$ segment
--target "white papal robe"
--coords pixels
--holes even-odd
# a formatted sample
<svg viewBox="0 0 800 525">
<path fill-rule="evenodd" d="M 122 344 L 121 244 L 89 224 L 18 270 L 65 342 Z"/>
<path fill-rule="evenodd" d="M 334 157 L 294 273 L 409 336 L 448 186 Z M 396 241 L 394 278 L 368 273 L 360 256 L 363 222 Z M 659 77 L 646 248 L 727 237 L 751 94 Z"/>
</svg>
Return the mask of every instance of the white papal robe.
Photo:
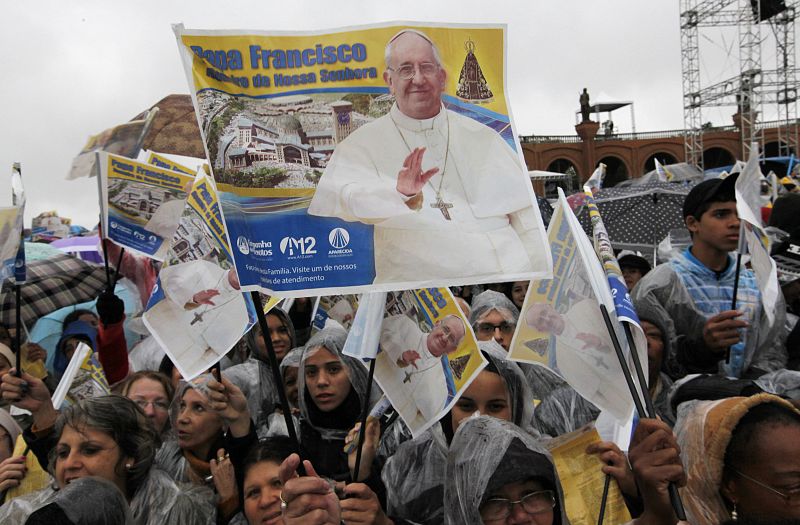
<svg viewBox="0 0 800 525">
<path fill-rule="evenodd" d="M 442 359 L 433 356 L 427 348 L 426 340 L 429 334 L 424 333 L 413 320 L 404 315 L 397 315 L 384 319 L 381 330 L 380 345 L 381 351 L 378 355 L 376 366 L 376 378 L 392 404 L 415 434 L 443 410 L 447 400 L 447 384 Z M 416 351 L 421 358 L 415 362 L 416 367 L 410 365 L 403 367 L 398 366 L 397 362 L 406 350 Z"/>
<path fill-rule="evenodd" d="M 390 282 L 403 283 L 471 278 L 476 282 L 502 273 L 508 276 L 548 271 L 549 253 L 542 223 L 534 204 L 529 182 L 516 154 L 500 135 L 485 125 L 443 108 L 435 118 L 419 120 L 405 116 L 395 105 L 388 114 L 359 128 L 338 145 L 321 179 L 309 208 L 308 214 L 374 224 L 376 283 Z M 405 204 L 408 199 L 396 190 L 397 175 L 410 151 L 418 147 L 426 147 L 421 169 L 439 168 L 439 172 L 423 188 L 423 203 L 418 211 Z M 453 220 L 446 220 L 439 208 L 431 207 L 441 183 L 442 200 L 453 205 L 447 210 Z"/>
<path fill-rule="evenodd" d="M 243 294 L 231 286 L 227 277 L 228 271 L 209 261 L 197 260 L 162 268 L 159 278 L 165 297 L 145 314 L 148 326 L 162 345 L 168 349 L 173 359 L 180 362 L 179 370 L 203 371 L 222 357 L 243 335 L 249 319 Z M 210 299 L 215 305 L 201 305 L 187 308 L 187 303 L 192 303 L 194 293 L 215 288 L 220 294 Z"/>
</svg>

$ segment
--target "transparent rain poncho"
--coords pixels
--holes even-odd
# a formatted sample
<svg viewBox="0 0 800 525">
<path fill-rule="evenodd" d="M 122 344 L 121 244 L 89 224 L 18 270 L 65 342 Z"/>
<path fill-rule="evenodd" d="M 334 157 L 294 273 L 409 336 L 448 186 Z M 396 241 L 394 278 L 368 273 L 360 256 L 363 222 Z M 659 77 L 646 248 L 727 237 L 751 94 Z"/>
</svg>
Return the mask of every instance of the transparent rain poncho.
<svg viewBox="0 0 800 525">
<path fill-rule="evenodd" d="M 278 436 L 288 436 L 285 418 L 281 412 L 274 411 L 267 417 L 267 428 L 258 430 L 259 438 Z M 298 368 L 303 354 L 303 347 L 299 347 L 291 350 L 281 361 L 279 367 L 281 378 L 284 378 L 286 369 L 291 367 Z M 296 432 L 299 436 L 299 421 L 293 413 L 291 418 L 294 422 Z M 275 409 L 280 408 L 280 404 L 276 403 Z"/>
<path fill-rule="evenodd" d="M 446 439 L 440 425 L 435 425 L 416 438 L 402 443 L 393 456 L 389 457 L 381 472 L 382 479 L 387 491 L 387 514 L 392 518 L 399 518 L 423 525 L 442 524 L 444 517 L 443 501 L 444 493 L 444 482 L 447 452 Z"/>
<path fill-rule="evenodd" d="M 259 439 L 267 436 L 270 416 L 280 404 L 278 395 L 268 357 L 257 354 L 256 338 L 262 337 L 260 329 L 256 326 L 246 336 L 252 354 L 245 362 L 231 367 L 223 371 L 224 375 L 243 392 L 248 401 L 248 405 Z M 275 315 L 281 319 L 289 332 L 291 348 L 296 344 L 296 336 L 294 327 L 291 320 L 285 312 L 278 308 L 274 308 L 266 315 Z"/>
<path fill-rule="evenodd" d="M 563 494 L 550 456 L 541 442 L 527 432 L 508 422 L 485 416 L 468 418 L 460 425 L 451 444 L 447 459 L 444 494 L 445 523 L 449 525 L 483 524 L 479 511 L 481 504 L 492 491 L 508 483 L 536 478 L 549 489 L 555 490 L 557 503 L 553 513 L 553 525 L 568 524 L 564 513 Z"/>
<path fill-rule="evenodd" d="M 532 425 L 536 430 L 542 434 L 554 437 L 573 431 L 594 420 L 598 417 L 600 410 L 581 396 L 569 384 L 565 384 L 544 397 L 534 411 Z"/>
<path fill-rule="evenodd" d="M 167 523 L 189 523 L 201 525 L 212 525 L 216 523 L 216 511 L 214 495 L 208 488 L 176 484 L 166 473 L 153 467 L 144 482 L 134 495 L 129 505 L 133 525 L 161 525 Z M 21 524 L 35 511 L 50 503 L 60 501 L 59 492 L 53 485 L 42 490 L 16 498 L 0 507 L 0 523 Z M 82 494 L 81 498 L 94 504 L 95 500 L 88 498 Z"/>
<path fill-rule="evenodd" d="M 382 471 L 382 478 L 387 490 L 387 512 L 392 517 L 426 524 L 443 523 L 443 494 L 447 449 L 447 441 L 440 425 L 436 425 L 416 439 L 402 443 L 395 454 L 387 460 Z M 507 360 L 505 350 L 494 340 L 479 342 L 479 346 L 484 355 L 490 363 L 490 368 L 496 369 L 506 385 L 512 410 L 512 419 L 515 424 L 532 432 L 530 425 L 533 408 L 533 399 L 525 377 L 516 363 Z M 485 369 L 481 373 L 493 373 Z"/>
<path fill-rule="evenodd" d="M 470 324 L 474 326 L 486 314 L 492 310 L 495 310 L 502 315 L 506 322 L 516 324 L 519 317 L 519 310 L 508 297 L 501 293 L 491 290 L 487 290 L 474 297 L 472 302 L 469 319 Z"/>
<path fill-rule="evenodd" d="M 751 397 L 735 397 L 712 401 L 691 401 L 682 403 L 678 408 L 678 416 L 674 431 L 681 450 L 681 456 L 687 477 L 687 485 L 681 491 L 689 523 L 696 525 L 717 525 L 728 520 L 729 514 L 719 490 L 721 484 L 725 453 L 730 442 L 731 435 L 736 426 L 752 407 L 766 402 L 782 404 L 791 410 L 792 406 L 786 401 L 768 394 L 759 394 Z"/>
<path fill-rule="evenodd" d="M 518 364 L 507 359 L 506 351 L 495 340 L 479 341 L 479 348 L 493 367 L 497 369 L 508 390 L 512 413 L 512 421 L 517 425 L 529 431 L 534 410 L 533 397 L 527 379 Z"/>
<path fill-rule="evenodd" d="M 566 381 L 554 372 L 545 366 L 531 363 L 519 363 L 519 365 L 525 375 L 534 399 L 541 401 L 557 389 L 567 385 Z"/>
<path fill-rule="evenodd" d="M 319 422 L 316 416 L 319 410 L 308 405 L 313 404 L 310 395 L 306 395 L 305 374 L 305 365 L 309 357 L 314 355 L 322 349 L 326 349 L 344 365 L 353 390 L 359 398 L 359 405 L 363 406 L 367 389 L 368 371 L 364 364 L 358 360 L 342 353 L 345 341 L 347 337 L 347 332 L 339 327 L 332 326 L 323 329 L 310 338 L 304 348 L 298 371 L 298 400 L 300 407 L 301 419 L 317 431 L 323 439 L 329 440 L 336 439 L 344 439 L 349 429 L 344 430 L 329 428 Z M 370 399 L 366 401 L 371 408 L 383 394 L 374 382 L 371 389 Z"/>
<path fill-rule="evenodd" d="M 701 346 L 703 327 L 712 314 L 730 309 L 731 301 L 729 292 L 732 287 L 735 262 L 731 262 L 728 268 L 719 277 L 707 268 L 699 266 L 684 252 L 673 257 L 670 263 L 660 265 L 648 273 L 632 290 L 632 297 L 637 307 L 647 307 L 664 320 L 666 329 L 665 338 L 670 340 L 670 352 L 664 356 L 664 370 L 673 378 L 679 378 L 689 373 L 710 371 L 687 368 L 687 359 L 697 354 L 697 348 Z M 723 360 L 718 365 L 725 375 L 739 377 L 750 368 L 768 372 L 784 368 L 787 361 L 785 345 L 785 305 L 779 293 L 774 323 L 770 325 L 760 301 L 760 296 L 752 273 L 742 271 L 737 297 L 737 308 L 757 312 L 758 317 L 752 320 L 746 331 L 743 351 L 732 353 L 730 365 L 725 365 Z M 690 291 L 684 283 L 683 278 L 693 284 Z M 683 279 L 679 277 L 677 271 L 681 272 Z"/>
<path fill-rule="evenodd" d="M 71 482 L 63 489 L 54 493 L 51 502 L 34 512 L 27 520 L 25 524 L 36 525 L 50 525 L 56 511 L 53 507 L 58 507 L 70 522 L 76 525 L 129 525 L 133 523 L 126 499 L 120 490 L 110 481 L 97 477 L 84 477 Z"/>
</svg>

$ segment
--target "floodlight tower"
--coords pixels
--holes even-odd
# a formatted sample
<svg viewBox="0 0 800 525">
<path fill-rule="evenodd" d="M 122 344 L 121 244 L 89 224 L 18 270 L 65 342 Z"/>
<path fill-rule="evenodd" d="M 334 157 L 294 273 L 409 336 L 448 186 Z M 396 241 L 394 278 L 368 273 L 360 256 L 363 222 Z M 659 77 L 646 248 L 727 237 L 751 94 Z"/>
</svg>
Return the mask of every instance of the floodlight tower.
<svg viewBox="0 0 800 525">
<path fill-rule="evenodd" d="M 748 158 L 752 142 L 757 142 L 763 148 L 763 127 L 758 124 L 759 115 L 763 116 L 764 104 L 775 104 L 780 122 L 778 127 L 782 154 L 797 150 L 797 78 L 795 66 L 795 18 L 800 0 L 680 0 L 682 75 L 684 105 L 685 155 L 688 163 L 703 167 L 702 107 L 737 106 L 742 159 Z M 736 27 L 738 31 L 739 55 L 739 74 L 710 86 L 700 86 L 700 67 L 699 38 L 701 29 L 710 27 Z M 761 32 L 764 21 L 770 25 L 775 36 L 777 60 L 776 70 L 763 70 L 761 58 L 763 41 Z"/>
</svg>

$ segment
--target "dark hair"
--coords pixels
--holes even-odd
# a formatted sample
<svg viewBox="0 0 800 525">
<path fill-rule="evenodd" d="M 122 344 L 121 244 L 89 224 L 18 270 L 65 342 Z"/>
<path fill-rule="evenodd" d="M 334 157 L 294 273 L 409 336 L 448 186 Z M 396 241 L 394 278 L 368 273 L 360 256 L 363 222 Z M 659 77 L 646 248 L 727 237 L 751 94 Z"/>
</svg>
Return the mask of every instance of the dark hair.
<svg viewBox="0 0 800 525">
<path fill-rule="evenodd" d="M 175 369 L 175 365 L 169 357 L 169 356 L 165 355 L 162 360 L 159 366 L 158 372 L 171 379 L 173 370 Z"/>
<path fill-rule="evenodd" d="M 294 441 L 288 437 L 284 436 L 273 436 L 260 441 L 251 447 L 242 463 L 241 472 L 243 481 L 251 468 L 261 462 L 272 462 L 279 465 L 290 455 L 296 451 L 296 445 Z"/>
<path fill-rule="evenodd" d="M 124 381 L 120 391 L 121 395 L 127 397 L 132 384 L 142 379 L 148 379 L 160 383 L 164 389 L 168 399 L 167 400 L 169 404 L 172 400 L 175 392 L 170 378 L 162 373 L 149 370 L 142 370 L 134 373 L 127 378 Z"/>
<path fill-rule="evenodd" d="M 703 214 L 707 212 L 713 204 L 720 203 L 735 202 L 736 200 L 735 193 L 732 187 L 730 190 L 726 189 L 721 190 L 711 199 L 702 203 L 696 208 L 692 214 L 699 221 Z"/>
<path fill-rule="evenodd" d="M 66 328 L 70 324 L 75 321 L 79 319 L 80 316 L 87 314 L 94 316 L 95 318 L 99 318 L 96 313 L 90 310 L 86 309 L 76 309 L 69 313 L 64 319 L 61 325 Z"/>
<path fill-rule="evenodd" d="M 146 478 L 154 461 L 156 450 L 156 435 L 142 410 L 131 400 L 122 396 L 109 395 L 100 397 L 85 399 L 64 409 L 56 421 L 55 428 L 56 441 L 60 439 L 65 426 L 69 426 L 79 431 L 86 428 L 102 432 L 112 438 L 120 450 L 120 463 L 115 466 L 115 472 L 126 480 L 127 497 L 132 497 Z M 50 452 L 49 469 L 54 477 L 57 458 L 56 447 Z M 133 458 L 130 469 L 121 463 L 124 456 Z"/>
<path fill-rule="evenodd" d="M 733 431 L 724 456 L 724 465 L 727 475 L 731 475 L 730 468 L 737 468 L 741 466 L 744 458 L 753 457 L 749 450 L 757 436 L 762 435 L 765 426 L 793 426 L 800 427 L 800 413 L 776 402 L 765 402 L 751 408 L 739 421 Z"/>
</svg>

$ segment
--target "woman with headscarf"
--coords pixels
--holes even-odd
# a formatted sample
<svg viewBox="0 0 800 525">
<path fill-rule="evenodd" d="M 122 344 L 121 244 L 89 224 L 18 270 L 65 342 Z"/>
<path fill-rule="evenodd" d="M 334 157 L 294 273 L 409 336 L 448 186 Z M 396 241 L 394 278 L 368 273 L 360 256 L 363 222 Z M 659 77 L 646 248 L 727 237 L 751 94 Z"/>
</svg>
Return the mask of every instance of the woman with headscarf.
<svg viewBox="0 0 800 525">
<path fill-rule="evenodd" d="M 111 482 L 125 495 L 134 523 L 138 525 L 153 525 L 167 523 L 187 523 L 214 524 L 215 514 L 209 491 L 180 487 L 165 473 L 153 466 L 156 447 L 155 434 L 141 410 L 129 399 L 114 395 L 86 399 L 64 409 L 59 415 L 49 403 L 49 393 L 41 381 L 27 374 L 19 378 L 7 374 L 3 379 L 2 395 L 20 408 L 30 410 L 34 416 L 34 426 L 25 433 L 25 438 L 42 466 L 54 476 L 54 484 L 42 490 L 16 498 L 0 507 L 0 523 L 23 523 L 30 514 L 55 500 L 58 493 L 73 481 L 90 476 L 96 476 Z"/>
<path fill-rule="evenodd" d="M 208 375 L 180 384 L 172 403 L 170 417 L 175 436 L 163 443 L 156 456 L 156 463 L 176 480 L 214 488 L 219 496 L 217 507 L 220 520 L 226 522 L 237 512 L 239 505 L 237 481 L 233 474 L 241 464 L 250 447 L 258 440 L 243 394 L 223 376 L 221 384 Z"/>
<path fill-rule="evenodd" d="M 680 405 L 675 429 L 688 476 L 687 490 L 683 491 L 687 517 L 692 525 L 718 525 L 729 519 L 739 519 L 754 523 L 771 524 L 800 519 L 800 413 L 791 403 L 771 394 L 760 394 L 749 397 L 736 397 L 713 401 L 690 401 Z"/>
<path fill-rule="evenodd" d="M 300 408 L 300 418 L 302 457 L 311 461 L 319 473 L 337 481 L 351 481 L 354 477 L 348 464 L 348 455 L 344 453 L 345 439 L 350 430 L 354 428 L 359 419 L 364 402 L 371 407 L 381 394 L 377 385 L 372 385 L 370 399 L 366 399 L 368 376 L 366 367 L 357 360 L 342 353 L 347 334 L 343 329 L 336 327 L 326 327 L 310 338 L 304 348 L 298 372 L 298 400 Z M 369 470 L 366 484 L 381 491 L 380 474 L 376 464 L 371 469 L 372 459 L 369 447 L 365 447 L 362 463 L 362 471 Z M 358 479 L 365 479 L 363 472 Z"/>
<path fill-rule="evenodd" d="M 387 512 L 391 517 L 427 524 L 441 523 L 443 519 L 443 492 L 447 451 L 454 432 L 464 420 L 474 413 L 483 414 L 510 421 L 522 428 L 528 428 L 533 410 L 533 400 L 525 378 L 517 364 L 507 360 L 504 349 L 494 340 L 479 342 L 479 346 L 488 363 L 464 392 L 450 412 L 442 418 L 439 424 L 415 439 L 402 443 L 395 454 L 387 460 L 382 472 L 382 477 L 387 488 Z"/>
<path fill-rule="evenodd" d="M 231 367 L 225 370 L 226 377 L 241 390 L 245 397 L 259 437 L 264 437 L 268 434 L 270 417 L 280 403 L 269 362 L 269 358 L 260 327 L 256 325 L 246 336 L 252 355 L 243 363 Z M 273 308 L 266 315 L 270 338 L 279 364 L 296 344 L 296 336 L 292 321 L 286 313 L 279 308 Z"/>
<path fill-rule="evenodd" d="M 299 347 L 291 350 L 280 362 L 279 369 L 281 376 L 297 434 L 299 435 L 299 424 L 298 375 L 299 367 L 303 352 L 303 347 Z M 266 435 L 263 437 L 284 436 L 288 436 L 288 433 L 282 407 L 278 404 L 268 418 Z"/>
<path fill-rule="evenodd" d="M 515 425 L 490 417 L 481 416 L 468 419 L 459 428 L 454 437 L 448 454 L 445 489 L 445 523 L 449 525 L 472 524 L 511 524 L 564 525 L 568 523 L 561 486 L 550 456 L 540 441 Z M 642 420 L 631 446 L 631 461 L 645 500 L 645 512 L 628 525 L 673 525 L 677 522 L 670 506 L 668 487 L 670 482 L 682 483 L 683 473 L 674 439 L 666 426 L 656 420 Z"/>
</svg>

